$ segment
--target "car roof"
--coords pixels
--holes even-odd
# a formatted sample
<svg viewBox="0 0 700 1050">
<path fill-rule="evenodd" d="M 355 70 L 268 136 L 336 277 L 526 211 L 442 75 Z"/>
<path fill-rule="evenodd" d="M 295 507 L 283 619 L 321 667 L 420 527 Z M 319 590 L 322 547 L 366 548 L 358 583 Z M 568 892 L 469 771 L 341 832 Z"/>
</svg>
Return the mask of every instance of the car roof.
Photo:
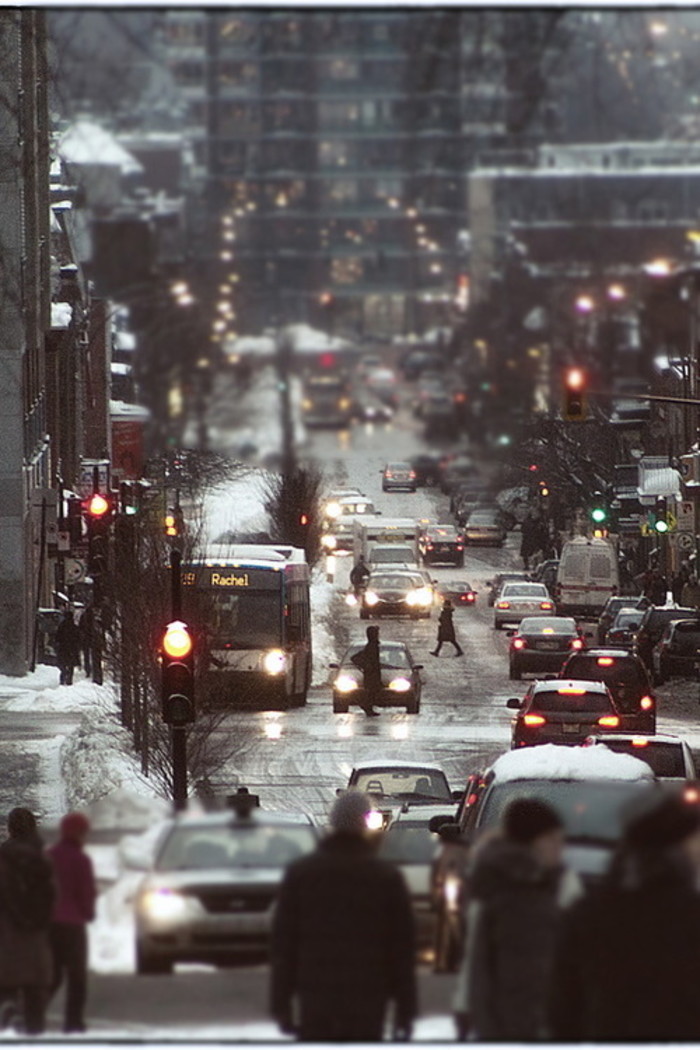
<svg viewBox="0 0 700 1050">
<path fill-rule="evenodd" d="M 246 817 L 237 814 L 234 808 L 226 808 L 215 812 L 201 813 L 193 813 L 187 812 L 176 817 L 172 822 L 172 826 L 193 827 L 219 827 L 256 824 L 265 825 L 304 825 L 317 826 L 312 816 L 306 813 L 292 813 L 287 811 L 265 810 L 255 806 Z"/>
<path fill-rule="evenodd" d="M 513 580 L 509 581 L 505 581 L 503 587 L 504 590 L 511 586 L 519 586 L 526 585 L 532 587 L 536 587 L 545 590 L 549 594 L 545 584 L 540 581 L 524 580 Z"/>
<path fill-rule="evenodd" d="M 558 691 L 562 689 L 584 689 L 588 692 L 608 694 L 609 690 L 605 683 L 595 680 L 590 680 L 570 678 L 560 679 L 554 679 L 540 680 L 533 683 L 532 690 L 533 694 L 551 691 Z"/>
<path fill-rule="evenodd" d="M 513 750 L 502 755 L 493 763 L 490 772 L 496 782 L 527 780 L 602 781 L 616 780 L 631 781 L 656 779 L 646 762 L 629 755 L 617 754 L 603 745 L 592 747 L 546 744 L 535 747 Z"/>
<path fill-rule="evenodd" d="M 684 738 L 674 734 L 666 734 L 634 732 L 629 732 L 625 733 L 602 733 L 591 734 L 591 739 L 597 742 L 605 743 L 608 739 L 612 742 L 619 741 L 629 741 L 641 739 L 647 739 L 651 743 L 661 743 L 671 745 L 688 746 Z"/>
<path fill-rule="evenodd" d="M 433 763 L 409 761 L 391 760 L 384 760 L 382 761 L 371 761 L 355 763 L 353 768 L 353 772 L 361 772 L 383 768 L 390 769 L 398 769 L 403 768 L 421 770 L 429 770 L 440 773 L 444 775 L 444 771 L 440 766 Z"/>
<path fill-rule="evenodd" d="M 409 648 L 407 644 L 401 641 L 379 639 L 379 648 L 386 648 L 401 649 L 409 651 Z M 348 650 L 354 648 L 359 644 L 366 645 L 366 638 L 359 638 L 351 642 L 348 647 Z"/>
</svg>

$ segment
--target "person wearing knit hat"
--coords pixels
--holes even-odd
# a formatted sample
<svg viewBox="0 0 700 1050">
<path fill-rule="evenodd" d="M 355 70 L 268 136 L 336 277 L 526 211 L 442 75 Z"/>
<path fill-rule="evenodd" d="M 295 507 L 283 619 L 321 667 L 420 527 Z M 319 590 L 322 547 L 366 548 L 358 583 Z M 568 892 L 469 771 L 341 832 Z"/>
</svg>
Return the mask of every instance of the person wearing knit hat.
<svg viewBox="0 0 700 1050">
<path fill-rule="evenodd" d="M 377 856 L 375 845 L 367 830 L 366 818 L 372 807 L 368 796 L 352 789 L 337 797 L 330 812 L 331 829 L 314 853 L 292 863 L 285 874 L 277 900 L 271 938 L 271 1012 L 283 1032 L 297 1035 L 303 1041 L 381 1042 L 388 1008 L 393 1001 L 395 1039 L 409 1039 L 416 1010 L 415 945 L 411 901 L 402 875 L 394 865 Z"/>
<path fill-rule="evenodd" d="M 567 918 L 556 955 L 551 999 L 552 1037 L 560 1042 L 700 1042 L 700 1001 L 697 976 L 700 972 L 700 812 L 696 805 L 658 791 L 628 819 L 608 873 L 602 884 L 573 906 Z"/>
<path fill-rule="evenodd" d="M 528 1042 L 546 1039 L 549 978 L 557 931 L 565 899 L 580 891 L 576 878 L 561 865 L 564 840 L 562 820 L 552 807 L 536 799 L 521 798 L 511 802 L 503 815 L 501 833 L 480 842 L 474 850 L 467 921 L 467 941 L 452 1003 L 459 1038 L 471 1035 L 481 1041 Z"/>
<path fill-rule="evenodd" d="M 54 968 L 51 992 L 55 994 L 65 978 L 66 986 L 63 1029 L 64 1033 L 77 1033 L 85 1031 L 84 1012 L 87 994 L 87 924 L 94 918 L 96 889 L 92 861 L 82 848 L 90 827 L 89 819 L 82 812 L 70 812 L 61 819 L 59 841 L 47 851 L 54 868 L 58 892 L 53 911 L 50 933 Z"/>
</svg>

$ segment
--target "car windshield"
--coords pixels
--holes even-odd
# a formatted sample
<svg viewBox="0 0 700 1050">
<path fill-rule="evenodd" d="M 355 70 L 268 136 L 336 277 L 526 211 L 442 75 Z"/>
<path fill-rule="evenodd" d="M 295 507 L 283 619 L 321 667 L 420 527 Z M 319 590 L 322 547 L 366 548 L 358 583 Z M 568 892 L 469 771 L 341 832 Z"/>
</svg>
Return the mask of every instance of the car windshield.
<svg viewBox="0 0 700 1050">
<path fill-rule="evenodd" d="M 541 584 L 528 584 L 506 584 L 503 589 L 502 594 L 505 597 L 519 597 L 548 598 L 549 596 L 545 586 Z"/>
<path fill-rule="evenodd" d="M 522 620 L 520 626 L 520 633 L 523 634 L 577 634 L 577 629 L 575 620 L 571 618 L 559 617 L 529 617 Z"/>
<path fill-rule="evenodd" d="M 636 629 L 641 624 L 641 618 L 639 610 L 625 611 L 624 610 L 617 614 L 613 624 L 614 628 Z"/>
<path fill-rule="evenodd" d="M 686 774 L 681 744 L 665 741 L 656 741 L 651 738 L 640 738 L 636 740 L 615 740 L 605 739 L 605 744 L 610 750 L 620 753 L 629 754 L 647 763 L 658 778 L 684 778 Z"/>
<path fill-rule="evenodd" d="M 380 663 L 382 667 L 393 669 L 410 669 L 410 661 L 407 650 L 403 646 L 395 645 L 386 645 L 380 644 Z M 352 657 L 364 649 L 363 644 L 358 644 L 349 650 L 342 664 L 351 663 Z"/>
<path fill-rule="evenodd" d="M 437 834 L 430 832 L 425 824 L 412 824 L 400 822 L 389 827 L 382 839 L 379 852 L 384 859 L 399 864 L 420 864 L 427 865 L 432 864 L 437 855 L 441 839 Z"/>
<path fill-rule="evenodd" d="M 696 623 L 679 623 L 674 627 L 672 637 L 674 644 L 694 652 L 700 645 L 700 624 Z"/>
<path fill-rule="evenodd" d="M 423 585 L 423 581 L 421 577 L 416 577 L 405 575 L 388 575 L 372 576 L 369 582 L 369 587 L 378 590 L 409 590 L 414 587 Z"/>
<path fill-rule="evenodd" d="M 255 867 L 284 867 L 291 861 L 313 849 L 316 843 L 316 836 L 311 825 L 267 825 L 237 823 L 214 827 L 196 826 L 190 827 L 176 826 L 164 843 L 155 865 L 157 871 L 201 870 L 216 868 Z"/>
<path fill-rule="evenodd" d="M 401 462 L 396 462 L 394 463 L 390 463 L 387 465 L 386 470 L 397 472 L 398 471 L 403 472 L 407 472 L 412 469 L 409 463 Z"/>
<path fill-rule="evenodd" d="M 427 535 L 428 539 L 440 541 L 449 539 L 453 539 L 457 536 L 456 529 L 453 527 L 444 526 L 438 529 L 432 529 L 428 530 Z"/>
<path fill-rule="evenodd" d="M 574 842 L 611 844 L 619 839 L 627 809 L 632 801 L 642 793 L 654 790 L 654 786 L 647 781 L 568 781 L 545 780 L 541 781 L 510 781 L 500 784 L 494 783 L 487 793 L 477 819 L 479 829 L 497 827 L 508 804 L 516 798 L 531 798 L 548 803 L 558 812 L 564 824 L 567 839 Z"/>
<path fill-rule="evenodd" d="M 423 799 L 435 799 L 439 801 L 451 801 L 450 790 L 443 772 L 432 769 L 393 767 L 379 767 L 360 771 L 352 782 L 352 787 L 373 795 L 395 797 L 410 800 L 411 797 Z"/>
<path fill-rule="evenodd" d="M 414 551 L 408 547 L 397 547 L 387 549 L 375 549 L 370 552 L 370 563 L 403 563 L 413 561 L 415 557 Z"/>
<path fill-rule="evenodd" d="M 573 686 L 562 686 L 554 689 L 538 691 L 534 696 L 532 703 L 526 710 L 540 711 L 550 713 L 601 713 L 610 712 L 611 708 L 610 700 L 605 693 L 589 692 Z"/>
<path fill-rule="evenodd" d="M 485 511 L 483 512 L 474 512 L 470 515 L 468 523 L 469 525 L 478 524 L 496 524 L 497 515 L 493 512 Z"/>
</svg>

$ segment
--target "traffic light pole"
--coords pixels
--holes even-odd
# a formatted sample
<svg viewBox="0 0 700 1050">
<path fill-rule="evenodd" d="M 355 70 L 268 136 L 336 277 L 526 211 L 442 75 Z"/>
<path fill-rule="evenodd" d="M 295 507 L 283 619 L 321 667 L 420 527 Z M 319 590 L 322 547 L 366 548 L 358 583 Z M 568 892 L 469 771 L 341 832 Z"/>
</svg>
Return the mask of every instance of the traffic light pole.
<svg viewBox="0 0 700 1050">
<path fill-rule="evenodd" d="M 187 738 L 185 726 L 173 725 L 171 730 L 173 803 L 176 811 L 182 811 L 186 808 L 188 793 L 187 760 Z M 172 547 L 170 557 L 171 581 L 171 598 L 172 620 L 176 621 L 181 618 L 181 551 Z"/>
</svg>

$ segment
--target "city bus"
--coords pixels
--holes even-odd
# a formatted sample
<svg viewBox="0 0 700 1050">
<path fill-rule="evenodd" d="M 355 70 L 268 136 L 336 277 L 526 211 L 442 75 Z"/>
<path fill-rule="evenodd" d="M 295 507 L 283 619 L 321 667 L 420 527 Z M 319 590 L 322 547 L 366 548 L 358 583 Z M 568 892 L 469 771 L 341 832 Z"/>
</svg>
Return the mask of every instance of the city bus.
<svg viewBox="0 0 700 1050">
<path fill-rule="evenodd" d="M 312 664 L 309 582 L 309 570 L 304 550 L 287 545 L 216 544 L 207 548 L 205 557 L 183 566 L 182 579 L 183 618 L 193 626 L 200 643 L 198 678 L 198 695 L 205 701 L 235 705 L 239 703 L 277 709 L 304 705 L 310 684 Z"/>
</svg>

